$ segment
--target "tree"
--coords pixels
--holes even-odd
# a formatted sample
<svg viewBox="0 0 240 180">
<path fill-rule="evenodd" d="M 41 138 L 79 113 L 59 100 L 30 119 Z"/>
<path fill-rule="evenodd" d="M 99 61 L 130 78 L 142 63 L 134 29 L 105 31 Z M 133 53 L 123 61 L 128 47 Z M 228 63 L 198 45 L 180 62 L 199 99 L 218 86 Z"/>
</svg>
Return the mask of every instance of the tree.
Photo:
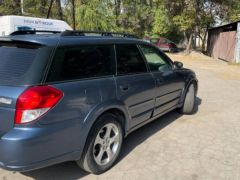
<svg viewBox="0 0 240 180">
<path fill-rule="evenodd" d="M 63 14 L 61 4 L 61 0 L 56 0 L 57 12 L 58 16 L 60 20 L 63 20 Z"/>
<path fill-rule="evenodd" d="M 239 21 L 240 19 L 240 1 L 238 0 L 232 0 L 232 3 L 230 3 L 230 7 L 232 8 L 229 8 L 228 17 L 229 17 L 229 21 Z"/>
<path fill-rule="evenodd" d="M 202 46 L 202 51 L 204 51 L 205 47 L 207 32 L 208 28 L 214 25 L 218 21 L 225 21 L 227 18 L 227 14 L 229 7 L 233 4 L 228 1 L 222 0 L 173 0 L 173 1 L 166 3 L 166 8 L 170 10 L 171 17 L 174 23 L 178 28 L 183 33 L 187 43 L 186 53 L 189 54 L 192 47 L 193 37 L 199 37 L 203 41 Z"/>
<path fill-rule="evenodd" d="M 0 11 L 0 15 L 22 15 L 21 10 L 21 4 L 20 0 L 2 0 L 1 2 Z"/>
<path fill-rule="evenodd" d="M 117 28 L 121 31 L 125 31 L 137 34 L 138 36 L 143 37 L 146 32 L 150 32 L 152 27 L 153 18 L 154 14 L 152 9 L 151 8 L 152 4 L 150 3 L 153 1 L 141 0 L 122 0 L 122 4 L 121 11 L 120 15 L 118 16 L 119 28 Z"/>
<path fill-rule="evenodd" d="M 173 27 L 173 25 L 164 6 L 165 5 L 162 5 L 155 11 L 154 16 L 153 26 L 152 30 L 153 34 L 157 34 L 161 36 L 165 36 L 166 35 L 170 32 Z"/>
<path fill-rule="evenodd" d="M 114 7 L 112 5 L 108 4 L 111 1 L 107 0 L 100 1 L 96 0 L 91 0 L 89 1 L 82 1 L 80 5 L 78 1 L 78 3 L 76 7 L 76 27 L 77 29 L 88 30 L 110 31 L 115 29 L 116 25 L 114 20 L 114 16 L 113 9 L 110 7 Z"/>
<path fill-rule="evenodd" d="M 222 23 L 240 20 L 240 0 L 184 0 L 122 0 L 65 0 L 24 0 L 24 9 L 26 13 L 25 15 L 43 17 L 56 18 L 66 21 L 72 25 L 73 29 L 90 30 L 116 31 L 133 33 L 141 37 L 154 34 L 158 36 L 163 36 L 172 39 L 178 39 L 179 36 L 184 40 L 186 47 L 186 53 L 189 53 L 192 47 L 194 37 L 199 37 L 202 41 L 202 50 L 205 51 L 205 44 L 207 37 L 207 32 L 208 28 L 215 25 L 220 22 Z M 0 15 L 21 15 L 21 7 L 20 0 L 0 0 Z"/>
<path fill-rule="evenodd" d="M 48 11 L 47 16 L 47 18 L 49 18 L 52 12 L 53 6 L 55 1 L 56 7 L 56 8 L 55 12 L 57 16 L 60 20 L 63 20 L 63 15 L 61 3 L 61 0 L 57 0 L 53 1 L 55 0 L 50 0 Z"/>
</svg>

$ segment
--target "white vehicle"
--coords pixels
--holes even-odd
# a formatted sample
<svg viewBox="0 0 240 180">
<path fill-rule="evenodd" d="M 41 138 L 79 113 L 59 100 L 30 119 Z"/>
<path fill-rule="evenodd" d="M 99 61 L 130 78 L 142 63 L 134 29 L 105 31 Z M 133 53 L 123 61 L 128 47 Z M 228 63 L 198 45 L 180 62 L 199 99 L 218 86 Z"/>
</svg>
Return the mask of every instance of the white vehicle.
<svg viewBox="0 0 240 180">
<path fill-rule="evenodd" d="M 0 36 L 5 36 L 10 34 L 15 31 L 28 30 L 38 30 L 55 31 L 59 31 L 72 30 L 72 28 L 65 22 L 60 20 L 48 19 L 39 18 L 31 17 L 19 16 L 15 16 L 9 15 L 11 16 L 0 16 Z"/>
</svg>

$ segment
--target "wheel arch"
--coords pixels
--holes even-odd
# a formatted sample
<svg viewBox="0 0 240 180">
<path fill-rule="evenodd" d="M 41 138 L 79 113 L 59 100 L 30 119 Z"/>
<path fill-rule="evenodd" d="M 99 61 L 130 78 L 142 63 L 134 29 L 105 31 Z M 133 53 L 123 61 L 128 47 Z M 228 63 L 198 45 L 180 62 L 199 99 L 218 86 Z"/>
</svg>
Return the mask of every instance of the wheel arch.
<svg viewBox="0 0 240 180">
<path fill-rule="evenodd" d="M 186 85 L 183 90 L 179 103 L 181 106 L 182 104 L 183 103 L 188 89 L 191 84 L 193 83 L 195 87 L 196 93 L 197 95 L 198 89 L 198 80 L 195 78 L 191 78 L 186 84 Z"/>
<path fill-rule="evenodd" d="M 84 120 L 82 125 L 82 129 L 84 129 L 85 138 L 85 142 L 82 145 L 83 150 L 84 152 L 87 142 L 87 138 L 88 140 L 91 131 L 94 126 L 98 121 L 98 120 L 103 114 L 107 113 L 111 113 L 116 115 L 120 115 L 121 119 L 119 119 L 123 129 L 124 136 L 126 136 L 129 128 L 129 120 L 130 116 L 129 116 L 128 112 L 122 103 L 118 102 L 117 103 L 107 102 L 109 103 L 101 104 L 99 105 L 92 110 L 87 116 Z M 81 156 L 80 158 L 82 158 L 82 153 Z"/>
<path fill-rule="evenodd" d="M 91 130 L 92 128 L 99 118 L 100 117 L 105 113 L 111 113 L 119 117 L 120 117 L 119 120 L 123 128 L 124 135 L 126 135 L 130 127 L 129 128 L 129 123 L 131 116 L 130 118 L 129 113 L 125 106 L 122 102 L 116 101 L 112 101 L 114 102 L 107 102 L 100 104 L 97 106 L 92 110 L 89 113 L 84 120 L 82 126 L 86 131 L 87 129 L 87 135 Z"/>
</svg>

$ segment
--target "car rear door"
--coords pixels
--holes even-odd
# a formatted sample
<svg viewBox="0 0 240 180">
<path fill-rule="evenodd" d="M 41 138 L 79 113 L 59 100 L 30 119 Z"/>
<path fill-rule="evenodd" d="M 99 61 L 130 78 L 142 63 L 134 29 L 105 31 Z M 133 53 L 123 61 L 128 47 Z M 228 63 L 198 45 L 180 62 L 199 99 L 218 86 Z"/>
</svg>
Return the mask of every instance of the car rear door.
<svg viewBox="0 0 240 180">
<path fill-rule="evenodd" d="M 152 73 L 148 72 L 146 64 L 138 48 L 135 44 L 127 44 L 129 45 L 122 44 L 118 44 L 114 47 L 116 48 L 117 66 L 117 74 L 116 78 L 117 92 L 117 97 L 120 101 L 124 102 L 128 110 L 131 117 L 130 126 L 133 127 L 151 118 L 153 112 L 154 106 L 154 100 L 155 96 L 154 94 L 155 86 L 155 82 Z"/>
<path fill-rule="evenodd" d="M 140 49 L 141 49 L 144 55 L 150 69 L 154 77 L 156 84 L 156 89 L 155 93 L 156 97 L 155 104 L 155 108 L 153 116 L 156 116 L 176 107 L 178 105 L 181 94 L 183 89 L 185 85 L 184 77 L 177 73 L 174 68 L 170 59 L 163 53 L 158 49 L 152 46 L 146 45 L 140 45 Z"/>
</svg>

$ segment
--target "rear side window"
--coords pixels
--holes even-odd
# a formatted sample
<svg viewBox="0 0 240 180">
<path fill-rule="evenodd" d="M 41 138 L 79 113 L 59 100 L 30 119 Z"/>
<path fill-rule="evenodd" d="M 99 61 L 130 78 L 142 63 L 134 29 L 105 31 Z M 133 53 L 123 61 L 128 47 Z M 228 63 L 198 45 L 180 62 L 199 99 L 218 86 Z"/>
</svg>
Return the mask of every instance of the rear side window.
<svg viewBox="0 0 240 180">
<path fill-rule="evenodd" d="M 28 74 L 29 71 L 33 64 L 35 57 L 36 59 L 37 49 L 35 48 L 31 48 L 23 47 L 16 45 L 7 46 L 0 43 L 0 85 L 21 85 L 28 84 L 29 81 L 26 79 L 29 79 Z"/>
<path fill-rule="evenodd" d="M 104 76 L 113 75 L 115 71 L 114 60 L 114 53 L 113 46 L 101 45 L 97 46 L 83 46 L 75 48 L 63 47 L 58 50 L 55 57 L 51 68 L 50 73 L 48 80 L 49 82 L 69 80 L 98 77 Z"/>
<path fill-rule="evenodd" d="M 130 74 L 147 72 L 147 68 L 144 60 L 136 45 L 116 45 L 117 64 L 117 70 L 118 74 L 122 75 L 126 74 Z"/>
</svg>

